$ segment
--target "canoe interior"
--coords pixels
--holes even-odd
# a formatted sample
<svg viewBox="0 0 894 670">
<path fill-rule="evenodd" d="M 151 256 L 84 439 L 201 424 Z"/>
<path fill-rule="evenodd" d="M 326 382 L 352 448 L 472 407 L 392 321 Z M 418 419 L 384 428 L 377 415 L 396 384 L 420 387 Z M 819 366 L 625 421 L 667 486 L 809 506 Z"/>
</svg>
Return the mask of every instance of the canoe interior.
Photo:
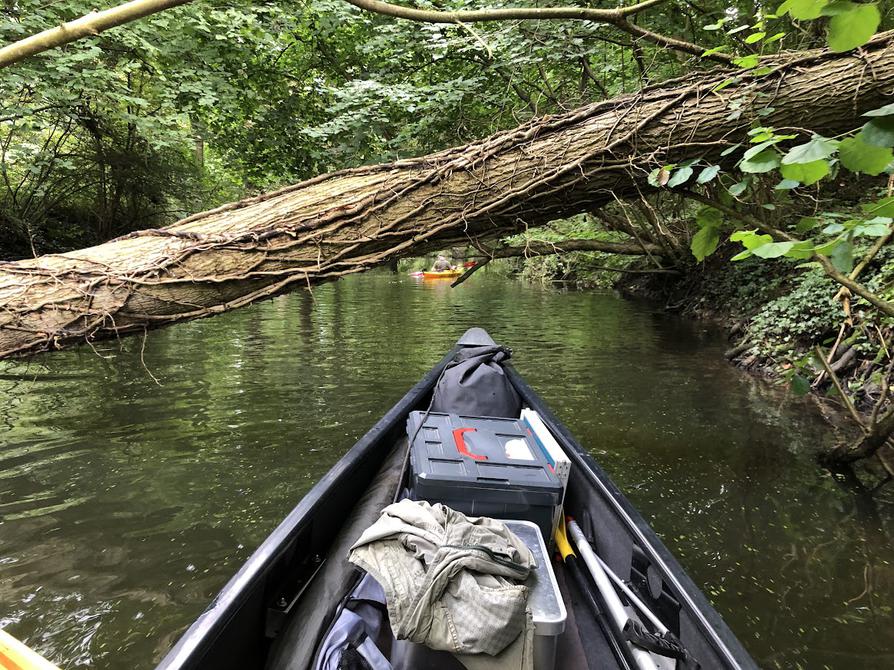
<svg viewBox="0 0 894 670">
<path fill-rule="evenodd" d="M 433 386 L 455 350 L 450 352 L 412 389 L 335 465 L 270 535 L 160 663 L 159 670 L 198 668 L 216 670 L 266 668 L 274 645 L 281 645 L 284 634 L 318 637 L 338 601 L 319 603 L 319 616 L 307 617 L 302 595 L 314 576 L 327 573 L 333 560 L 345 564 L 345 555 L 330 556 L 332 542 L 387 458 L 394 458 L 395 444 L 405 451 L 407 413 L 427 408 Z M 505 369 L 526 405 L 536 410 L 572 460 L 572 472 L 566 495 L 565 510 L 577 520 L 599 554 L 620 577 L 632 585 L 640 596 L 679 638 L 703 668 L 758 668 L 739 642 L 646 523 L 605 474 L 511 366 Z M 555 668 L 619 668 L 574 581 L 559 562 L 553 562 L 569 614 L 566 630 L 559 642 L 559 658 Z M 350 585 L 334 584 L 342 594 Z M 295 623 L 299 616 L 309 623 Z"/>
</svg>

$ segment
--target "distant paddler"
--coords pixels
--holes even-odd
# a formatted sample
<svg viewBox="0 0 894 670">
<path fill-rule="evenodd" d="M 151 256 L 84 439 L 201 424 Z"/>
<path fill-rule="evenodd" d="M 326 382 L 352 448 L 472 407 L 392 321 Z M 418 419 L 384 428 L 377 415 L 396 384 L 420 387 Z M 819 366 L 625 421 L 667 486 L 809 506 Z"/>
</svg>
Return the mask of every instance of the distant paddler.
<svg viewBox="0 0 894 670">
<path fill-rule="evenodd" d="M 455 268 L 444 255 L 438 255 L 438 256 L 432 267 L 432 272 L 444 272 L 451 271 L 455 270 Z"/>
</svg>

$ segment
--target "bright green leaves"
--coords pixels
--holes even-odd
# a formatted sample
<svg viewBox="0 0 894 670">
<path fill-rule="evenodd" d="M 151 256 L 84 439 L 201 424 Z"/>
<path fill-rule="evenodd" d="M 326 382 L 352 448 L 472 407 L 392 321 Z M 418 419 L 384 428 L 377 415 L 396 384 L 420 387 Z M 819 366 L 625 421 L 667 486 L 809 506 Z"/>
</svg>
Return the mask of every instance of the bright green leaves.
<svg viewBox="0 0 894 670">
<path fill-rule="evenodd" d="M 894 217 L 894 196 L 883 198 L 874 203 L 863 204 L 861 208 L 867 215 L 889 217 Z"/>
<path fill-rule="evenodd" d="M 723 223 L 723 217 L 720 211 L 711 207 L 703 207 L 696 213 L 696 222 L 700 227 L 691 240 L 690 248 L 697 261 L 701 262 L 716 250 L 720 239 L 720 230 Z"/>
<path fill-rule="evenodd" d="M 693 168 L 687 164 L 674 171 L 667 183 L 667 187 L 673 188 L 686 182 L 693 175 Z"/>
<path fill-rule="evenodd" d="M 828 44 L 831 51 L 841 52 L 856 48 L 864 44 L 873 36 L 879 25 L 881 17 L 876 4 L 858 4 L 850 2 L 834 2 L 828 5 L 825 13 L 835 12 L 829 23 L 828 32 Z"/>
<path fill-rule="evenodd" d="M 699 229 L 692 238 L 690 247 L 693 254 L 698 262 L 702 262 L 704 259 L 715 251 L 719 243 L 720 236 L 719 227 L 708 226 Z"/>
<path fill-rule="evenodd" d="M 783 162 L 780 168 L 780 172 L 785 179 L 807 186 L 814 184 L 830 173 L 830 166 L 828 161 L 822 159 L 806 163 L 802 163 L 784 164 L 784 157 Z"/>
<path fill-rule="evenodd" d="M 780 142 L 794 138 L 794 135 L 778 135 L 772 127 L 758 127 L 748 131 L 751 137 L 750 142 L 756 145 L 744 151 L 742 159 L 739 163 L 739 169 L 746 173 L 757 174 L 769 172 L 781 165 L 779 152 L 773 147 Z"/>
<path fill-rule="evenodd" d="M 789 387 L 792 393 L 797 396 L 805 396 L 810 392 L 811 386 L 809 381 L 804 377 L 799 374 L 795 373 L 789 377 Z"/>
<path fill-rule="evenodd" d="M 771 171 L 780 165 L 779 153 L 773 148 L 766 149 L 740 161 L 739 167 L 743 172 L 750 173 L 765 173 Z"/>
<path fill-rule="evenodd" d="M 659 187 L 666 186 L 670 188 L 674 188 L 685 183 L 691 178 L 694 173 L 694 166 L 698 165 L 700 158 L 686 160 L 679 164 L 671 164 L 652 170 L 647 179 L 648 183 L 654 187 Z M 697 183 L 701 184 L 713 178 L 719 170 L 719 166 L 713 166 L 714 171 L 713 175 L 706 176 L 705 173 L 712 169 L 711 165 L 702 171 L 697 179 Z"/>
<path fill-rule="evenodd" d="M 879 147 L 890 147 L 894 146 L 894 118 L 890 117 L 882 117 L 873 119 L 865 124 L 860 134 L 861 140 L 867 144 Z"/>
<path fill-rule="evenodd" d="M 759 54 L 750 54 L 745 56 L 739 57 L 733 59 L 733 64 L 742 69 L 751 69 L 756 68 L 759 63 Z"/>
<path fill-rule="evenodd" d="M 713 165 L 706 167 L 702 170 L 697 178 L 696 182 L 699 184 L 705 184 L 711 181 L 716 177 L 720 170 L 720 166 L 716 165 Z"/>
<path fill-rule="evenodd" d="M 786 0 L 783 4 L 779 6 L 776 13 L 781 16 L 788 13 L 791 18 L 799 20 L 811 20 L 819 18 L 822 14 L 824 7 L 828 4 L 828 0 Z"/>
<path fill-rule="evenodd" d="M 827 40 L 831 51 L 842 52 L 856 48 L 866 43 L 879 27 L 881 17 L 877 5 L 873 3 L 857 3 L 844 0 L 787 0 L 776 10 L 779 15 L 787 14 L 794 20 L 813 20 L 825 16 L 829 17 Z"/>
<path fill-rule="evenodd" d="M 881 174 L 894 158 L 891 148 L 875 146 L 863 141 L 862 132 L 854 137 L 848 138 L 842 141 L 839 147 L 839 157 L 843 166 L 852 171 L 875 175 Z"/>
<path fill-rule="evenodd" d="M 838 145 L 837 141 L 828 139 L 815 135 L 808 143 L 796 146 L 788 151 L 781 161 L 783 165 L 813 163 L 813 162 L 831 157 L 837 149 Z"/>
</svg>

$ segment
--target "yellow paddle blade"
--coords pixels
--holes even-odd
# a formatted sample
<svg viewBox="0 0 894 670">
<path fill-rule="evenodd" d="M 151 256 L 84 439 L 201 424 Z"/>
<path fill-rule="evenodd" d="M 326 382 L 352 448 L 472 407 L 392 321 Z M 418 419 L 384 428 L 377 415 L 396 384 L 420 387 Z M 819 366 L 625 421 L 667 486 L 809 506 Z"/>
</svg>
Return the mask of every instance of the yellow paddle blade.
<svg viewBox="0 0 894 670">
<path fill-rule="evenodd" d="M 59 670 L 59 668 L 4 631 L 0 629 L 0 670 Z"/>
<path fill-rule="evenodd" d="M 565 519 L 564 514 L 560 516 L 560 521 L 557 525 L 554 535 L 555 543 L 564 562 L 569 556 L 576 556 L 574 551 L 566 536 Z"/>
</svg>

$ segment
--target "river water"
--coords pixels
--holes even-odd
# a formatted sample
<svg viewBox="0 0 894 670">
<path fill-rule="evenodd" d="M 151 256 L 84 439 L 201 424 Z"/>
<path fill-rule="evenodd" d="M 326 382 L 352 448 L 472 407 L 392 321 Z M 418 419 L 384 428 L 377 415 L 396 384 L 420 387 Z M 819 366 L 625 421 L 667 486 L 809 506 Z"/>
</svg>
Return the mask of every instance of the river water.
<svg viewBox="0 0 894 670">
<path fill-rule="evenodd" d="M 608 294 L 566 291 L 514 282 L 481 272 L 459 288 L 385 273 L 359 276 L 204 321 L 180 325 L 141 337 L 0 365 L 0 623 L 64 668 L 150 669 L 257 545 L 309 488 L 471 325 L 485 326 L 498 341 L 515 348 L 515 364 L 632 500 L 764 668 L 894 668 L 894 549 L 888 540 L 891 505 L 860 495 L 817 468 L 812 456 L 830 437 L 812 406 L 744 376 L 723 361 L 724 340 L 702 324 L 693 324 Z"/>
</svg>

